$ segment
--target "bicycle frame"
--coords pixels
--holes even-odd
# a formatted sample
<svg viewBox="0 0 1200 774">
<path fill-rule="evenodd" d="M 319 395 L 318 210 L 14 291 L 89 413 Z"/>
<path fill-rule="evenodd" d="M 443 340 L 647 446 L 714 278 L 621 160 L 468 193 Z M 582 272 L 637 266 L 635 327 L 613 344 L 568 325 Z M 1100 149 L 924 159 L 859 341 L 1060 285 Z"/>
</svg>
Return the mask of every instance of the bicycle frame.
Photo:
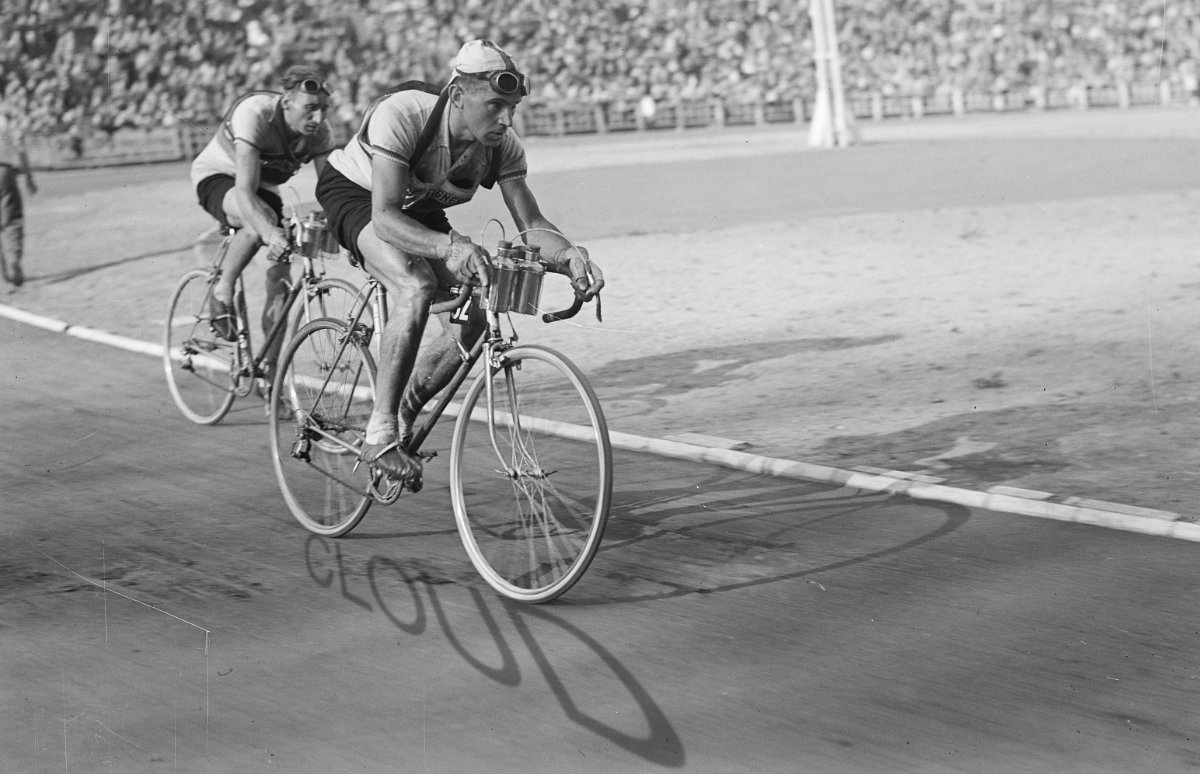
<svg viewBox="0 0 1200 774">
<path fill-rule="evenodd" d="M 244 350 L 250 352 L 251 377 L 259 375 L 266 354 L 288 326 L 292 310 L 301 293 L 318 283 L 325 274 L 316 271 L 314 259 L 293 249 L 284 255 L 285 260 L 275 262 L 292 264 L 290 256 L 300 255 L 302 259 L 302 275 L 294 282 L 289 282 L 289 289 L 282 306 L 280 314 L 264 338 L 258 356 L 253 356 L 253 348 L 250 343 L 249 320 L 245 320 L 246 325 L 238 342 L 239 351 Z M 224 238 L 216 260 L 212 263 L 213 282 L 221 275 L 232 237 L 232 233 Z M 238 277 L 239 291 L 241 291 L 242 279 Z"/>
<path fill-rule="evenodd" d="M 417 454 L 463 384 L 470 375 L 475 365 L 486 352 L 488 368 L 496 369 L 496 355 L 512 347 L 512 340 L 503 334 L 498 313 L 488 311 L 487 326 L 469 350 L 460 347 L 460 364 L 450 381 L 441 393 L 442 397 L 429 409 L 427 418 L 415 429 L 407 448 L 410 453 Z M 339 345 L 335 360 L 339 358 L 354 338 L 358 325 L 371 297 L 380 286 L 372 279 L 360 294 L 361 300 L 356 303 L 355 311 L 350 320 L 346 336 Z M 495 402 L 490 379 L 487 385 L 489 422 L 493 445 L 500 456 L 494 433 Z M 326 440 L 337 444 L 349 451 L 357 451 L 353 445 L 338 437 L 324 432 L 318 428 L 310 428 Z M 326 380 L 321 386 L 322 392 L 329 387 L 329 380 L 333 378 L 333 373 L 326 375 Z"/>
<path fill-rule="evenodd" d="M 500 313 L 487 310 L 487 325 L 469 351 L 460 345 L 461 363 L 450 381 L 441 392 L 442 397 L 429 411 L 429 416 L 416 428 L 406 448 L 409 453 L 418 454 L 421 447 L 472 370 L 476 362 L 487 352 L 486 362 L 489 369 L 499 369 L 497 355 L 514 346 L 515 336 L 505 337 L 500 326 Z M 372 277 L 360 290 L 353 311 L 348 320 L 347 334 L 338 347 L 336 359 L 340 359 L 359 329 L 362 315 L 370 305 L 371 297 L 376 297 L 375 310 L 380 317 L 374 322 L 387 323 L 387 295 L 380 283 Z M 470 288 L 463 286 L 450 291 L 458 296 L 451 301 L 435 304 L 431 309 L 436 312 L 451 311 L 457 313 L 472 301 Z M 503 460 L 495 433 L 495 397 L 490 377 L 486 383 L 489 437 L 498 459 Z M 570 318 L 582 308 L 583 298 L 577 294 L 572 304 L 566 309 L 541 315 L 543 323 Z M 358 452 L 355 446 L 318 428 L 309 427 L 309 431 L 319 434 L 324 440 L 335 443 L 350 452 Z M 522 438 L 519 415 L 511 418 L 517 440 Z M 517 234 L 518 238 L 534 231 L 546 231 L 562 235 L 549 229 L 535 228 Z M 320 387 L 322 392 L 328 388 L 333 375 L 329 373 Z M 509 389 L 511 405 L 516 405 L 516 396 L 510 383 Z M 513 474 L 510 464 L 505 463 L 508 476 Z M 294 300 L 294 294 L 289 300 L 289 309 Z M 305 255 L 306 265 L 310 260 Z M 271 337 L 276 333 L 273 327 Z"/>
</svg>

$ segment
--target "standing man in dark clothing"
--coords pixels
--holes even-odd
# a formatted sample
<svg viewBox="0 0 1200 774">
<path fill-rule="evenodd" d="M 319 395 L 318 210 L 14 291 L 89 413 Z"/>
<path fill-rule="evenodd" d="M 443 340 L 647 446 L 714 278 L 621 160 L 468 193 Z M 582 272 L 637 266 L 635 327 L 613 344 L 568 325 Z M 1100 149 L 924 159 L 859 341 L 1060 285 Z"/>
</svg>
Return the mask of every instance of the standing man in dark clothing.
<svg viewBox="0 0 1200 774">
<path fill-rule="evenodd" d="M 36 193 L 37 188 L 32 175 L 25 146 L 23 133 L 6 109 L 0 108 L 0 263 L 5 281 L 15 288 L 24 283 L 23 260 L 24 232 L 24 218 L 23 201 L 17 179 L 24 175 L 29 194 Z"/>
</svg>

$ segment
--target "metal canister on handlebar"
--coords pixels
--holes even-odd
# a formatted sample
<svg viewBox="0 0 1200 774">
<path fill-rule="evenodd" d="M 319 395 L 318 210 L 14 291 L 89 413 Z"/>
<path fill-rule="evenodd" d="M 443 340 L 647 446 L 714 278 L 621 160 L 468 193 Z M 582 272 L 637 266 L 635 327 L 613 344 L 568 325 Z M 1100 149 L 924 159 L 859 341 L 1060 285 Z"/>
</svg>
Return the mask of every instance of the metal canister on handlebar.
<svg viewBox="0 0 1200 774">
<path fill-rule="evenodd" d="M 500 241 L 494 258 L 488 295 L 482 300 L 481 307 L 499 313 L 510 311 L 513 307 L 515 290 L 517 285 L 519 273 L 518 263 L 515 256 L 515 251 L 510 242 Z"/>
<path fill-rule="evenodd" d="M 536 314 L 539 310 L 541 290 L 545 272 L 545 266 L 541 263 L 540 252 L 540 247 L 533 245 L 520 248 L 521 257 L 517 264 L 519 269 L 513 295 L 512 311 L 522 314 Z"/>
<path fill-rule="evenodd" d="M 296 221 L 296 233 L 294 237 L 298 251 L 309 258 L 314 259 L 327 255 L 337 256 L 339 252 L 339 246 L 335 237 L 327 228 L 324 213 L 319 211 L 314 211 L 309 213 L 305 219 Z"/>
</svg>

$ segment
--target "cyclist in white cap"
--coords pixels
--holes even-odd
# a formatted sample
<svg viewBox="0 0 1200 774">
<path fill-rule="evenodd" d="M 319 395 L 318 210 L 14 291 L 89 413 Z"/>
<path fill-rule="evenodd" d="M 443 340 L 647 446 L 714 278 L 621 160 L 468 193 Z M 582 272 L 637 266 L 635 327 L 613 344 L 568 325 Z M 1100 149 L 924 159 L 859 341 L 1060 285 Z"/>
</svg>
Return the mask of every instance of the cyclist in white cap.
<svg viewBox="0 0 1200 774">
<path fill-rule="evenodd" d="M 358 132 L 345 147 L 334 152 L 318 180 L 317 197 L 326 213 L 328 226 L 365 270 L 382 283 L 389 295 L 390 318 L 383 331 L 375 401 L 361 456 L 415 491 L 421 484 L 421 462 L 404 448 L 422 406 L 448 382 L 460 362 L 459 345 L 469 346 L 484 328 L 483 314 L 473 309 L 465 325 L 451 325 L 447 315 L 441 315 L 441 333 L 416 359 L 432 301 L 455 282 L 488 283 L 489 256 L 484 249 L 450 227 L 445 209 L 469 201 L 480 187 L 497 183 L 517 229 L 557 229 L 543 214 L 526 181 L 527 168 L 524 150 L 513 129 L 514 111 L 531 86 L 507 53 L 490 41 L 476 40 L 464 44 L 455 59 L 449 82 L 437 95 L 418 89 L 397 90 L 371 104 Z M 577 291 L 590 301 L 604 285 L 603 275 L 582 247 L 576 249 L 558 235 L 534 231 L 527 240 L 540 247 L 552 270 L 570 276 Z"/>
</svg>

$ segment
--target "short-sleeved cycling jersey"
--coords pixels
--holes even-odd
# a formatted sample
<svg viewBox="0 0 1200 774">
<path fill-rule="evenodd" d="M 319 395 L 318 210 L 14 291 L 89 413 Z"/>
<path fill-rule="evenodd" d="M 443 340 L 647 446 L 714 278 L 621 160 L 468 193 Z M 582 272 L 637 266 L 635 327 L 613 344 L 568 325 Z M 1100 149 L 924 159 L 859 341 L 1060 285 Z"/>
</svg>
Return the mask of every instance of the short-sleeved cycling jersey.
<svg viewBox="0 0 1200 774">
<path fill-rule="evenodd" d="M 261 163 L 260 186 L 272 191 L 296 174 L 304 163 L 335 148 L 330 125 L 325 121 L 313 135 L 298 135 L 287 127 L 281 104 L 282 94 L 274 92 L 252 92 L 239 98 L 226 114 L 214 136 L 193 161 L 189 174 L 194 185 L 215 174 L 236 176 L 235 141 L 245 142 L 259 150 Z"/>
<path fill-rule="evenodd" d="M 470 201 L 489 172 L 493 153 L 500 153 L 497 181 L 502 183 L 527 177 L 526 153 L 511 127 L 498 146 L 492 149 L 475 142 L 456 160 L 452 162 L 447 110 L 432 141 L 409 174 L 409 186 L 402 208 L 416 212 L 427 212 L 450 207 Z M 404 90 L 387 96 L 371 109 L 364 121 L 365 132 L 361 130 L 346 146 L 333 152 L 328 163 L 351 181 L 367 190 L 372 188 L 371 166 L 374 155 L 380 155 L 407 167 L 423 129 L 437 102 L 438 97 L 418 90 Z"/>
</svg>

